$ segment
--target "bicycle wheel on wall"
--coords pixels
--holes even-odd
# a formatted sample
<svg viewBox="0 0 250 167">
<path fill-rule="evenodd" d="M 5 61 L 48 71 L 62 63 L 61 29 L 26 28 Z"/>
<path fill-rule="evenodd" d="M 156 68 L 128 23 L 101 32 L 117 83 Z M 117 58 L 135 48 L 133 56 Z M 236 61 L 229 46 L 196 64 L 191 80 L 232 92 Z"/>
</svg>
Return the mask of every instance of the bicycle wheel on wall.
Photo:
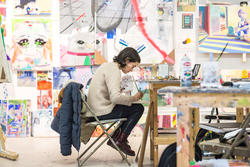
<svg viewBox="0 0 250 167">
<path fill-rule="evenodd" d="M 93 19 L 91 15 L 91 1 L 93 0 L 61 0 L 60 3 L 60 33 L 63 34 L 69 34 L 75 29 L 79 29 L 83 27 L 88 27 L 93 23 Z"/>
</svg>

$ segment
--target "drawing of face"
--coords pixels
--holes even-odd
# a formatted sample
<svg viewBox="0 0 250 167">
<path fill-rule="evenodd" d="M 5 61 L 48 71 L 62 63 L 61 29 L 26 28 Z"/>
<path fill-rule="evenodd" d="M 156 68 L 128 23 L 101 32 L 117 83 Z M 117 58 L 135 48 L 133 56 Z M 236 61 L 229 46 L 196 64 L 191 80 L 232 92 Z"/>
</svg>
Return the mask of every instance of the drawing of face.
<svg viewBox="0 0 250 167">
<path fill-rule="evenodd" d="M 48 31 L 45 24 L 40 22 L 30 22 L 26 21 L 28 22 L 24 22 L 16 24 L 15 27 L 13 39 L 14 47 L 14 51 L 12 59 L 12 61 L 14 68 L 19 69 L 23 69 L 25 70 L 30 69 L 30 70 L 40 66 L 50 65 L 51 64 L 50 49 L 50 43 L 48 37 Z"/>
<path fill-rule="evenodd" d="M 100 50 L 101 44 L 102 43 L 101 40 L 96 40 L 95 42 L 95 34 L 90 32 L 82 31 L 78 30 L 80 31 L 74 32 L 68 39 L 68 41 L 67 54 L 63 56 L 65 57 L 62 59 L 66 59 L 63 61 L 69 65 L 93 65 L 94 63 L 94 58 L 93 56 L 95 52 L 95 48 L 96 50 Z"/>
<path fill-rule="evenodd" d="M 74 34 L 69 40 L 68 54 L 76 55 L 80 56 L 85 54 L 86 55 L 94 53 L 94 38 L 95 40 L 94 34 L 91 34 L 87 32 L 78 32 Z"/>
</svg>

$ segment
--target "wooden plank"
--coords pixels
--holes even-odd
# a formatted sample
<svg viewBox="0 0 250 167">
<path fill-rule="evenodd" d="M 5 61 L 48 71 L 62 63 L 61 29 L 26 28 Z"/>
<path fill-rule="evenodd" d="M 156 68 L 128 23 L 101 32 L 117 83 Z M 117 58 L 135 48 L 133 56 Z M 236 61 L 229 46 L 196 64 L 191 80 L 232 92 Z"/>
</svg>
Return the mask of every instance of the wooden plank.
<svg viewBox="0 0 250 167">
<path fill-rule="evenodd" d="M 242 108 L 236 108 L 236 121 L 237 123 L 241 123 L 243 121 L 244 117 L 244 109 Z"/>
<path fill-rule="evenodd" d="M 180 167 L 189 167 L 189 162 L 193 159 L 190 159 L 190 157 L 194 157 L 194 155 L 191 155 L 190 145 L 192 145 L 192 143 L 190 143 L 190 127 L 191 129 L 190 115 L 189 108 L 185 105 L 181 105 L 177 107 L 177 115 L 178 113 L 177 122 L 177 166 Z"/>
<path fill-rule="evenodd" d="M 246 108 L 246 112 L 245 115 L 248 115 L 249 111 L 250 111 L 249 108 Z"/>
<path fill-rule="evenodd" d="M 217 140 L 219 139 L 215 139 L 215 140 L 208 141 L 200 143 L 200 146 L 202 150 L 216 153 L 221 153 L 225 154 L 225 153 L 230 151 L 231 147 L 231 145 L 229 144 L 221 143 Z M 232 153 L 234 155 L 246 157 L 250 157 L 250 153 L 247 147 L 235 147 L 235 148 Z"/>
<path fill-rule="evenodd" d="M 193 108 L 194 112 L 195 110 L 194 117 L 194 134 L 195 132 L 194 137 L 195 135 L 195 138 L 198 133 L 200 128 L 199 127 L 200 119 L 199 108 Z"/>
<path fill-rule="evenodd" d="M 239 108 L 246 107 L 250 107 L 250 96 L 246 94 L 223 94 L 207 93 L 203 93 L 195 94 L 191 93 L 189 94 L 174 94 L 174 106 L 176 106 L 184 104 L 188 106 L 189 107 L 225 107 L 234 108 L 238 107 Z"/>
<path fill-rule="evenodd" d="M 160 136 L 156 137 L 155 138 L 154 144 L 157 145 L 166 145 L 171 144 L 175 142 L 176 142 L 176 134 L 160 134 L 158 135 Z"/>
</svg>

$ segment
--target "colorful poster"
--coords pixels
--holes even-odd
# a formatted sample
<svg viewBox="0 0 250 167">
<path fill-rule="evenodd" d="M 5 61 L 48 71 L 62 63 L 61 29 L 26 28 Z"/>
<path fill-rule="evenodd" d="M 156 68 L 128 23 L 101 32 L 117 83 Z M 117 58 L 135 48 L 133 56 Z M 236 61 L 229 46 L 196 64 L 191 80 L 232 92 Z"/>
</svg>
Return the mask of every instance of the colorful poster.
<svg viewBox="0 0 250 167">
<path fill-rule="evenodd" d="M 97 71 L 98 66 L 84 66 L 80 67 L 76 67 L 76 81 L 84 85 L 83 89 L 86 95 L 87 95 L 89 86 L 92 78 L 95 73 L 96 69 Z"/>
<path fill-rule="evenodd" d="M 6 7 L 0 7 L 0 12 L 2 19 L 1 17 L 2 21 L 1 19 L 2 23 L 5 19 L 6 21 Z"/>
<path fill-rule="evenodd" d="M 11 52 L 11 60 L 13 68 L 19 70 L 51 70 L 52 55 L 51 32 L 51 25 L 50 27 L 51 21 L 48 19 L 13 19 L 12 22 L 13 40 L 12 38 L 13 44 Z"/>
<path fill-rule="evenodd" d="M 64 67 L 62 68 L 58 67 L 54 67 L 53 70 L 53 89 L 57 89 L 58 90 L 62 88 L 64 83 L 69 80 L 72 79 L 74 80 L 75 78 L 75 67 Z"/>
<path fill-rule="evenodd" d="M 58 136 L 51 128 L 50 126 L 53 119 L 53 114 L 52 110 L 37 110 L 33 112 L 32 113 L 32 136 L 35 137 L 39 137 L 54 136 Z"/>
<path fill-rule="evenodd" d="M 249 27 L 250 13 L 250 7 L 228 6 L 216 6 L 210 5 L 206 7 L 200 7 L 200 11 L 199 14 L 200 18 L 199 41 L 199 51 L 205 53 L 221 53 L 224 49 L 224 53 L 250 53 L 250 31 Z"/>
<path fill-rule="evenodd" d="M 28 123 L 27 100 L 9 100 L 8 103 L 7 125 L 7 129 L 6 136 L 11 137 L 27 136 L 30 133 L 27 130 Z"/>
<path fill-rule="evenodd" d="M 17 86 L 22 87 L 35 87 L 36 85 L 36 81 L 35 72 L 33 71 L 17 71 Z"/>
<path fill-rule="evenodd" d="M 184 13 L 186 14 L 182 14 L 182 28 L 185 29 L 192 29 L 193 27 L 193 14 L 191 13 Z"/>
<path fill-rule="evenodd" d="M 37 90 L 48 90 L 52 89 L 52 72 L 50 71 L 37 71 Z"/>
<path fill-rule="evenodd" d="M 0 100 L 0 125 L 2 128 L 4 134 L 6 134 L 7 124 L 7 112 L 6 108 L 3 107 L 4 100 Z M 5 105 L 7 105 L 6 103 Z"/>
<path fill-rule="evenodd" d="M 188 12 L 195 12 L 196 6 L 196 0 L 177 0 L 177 11 Z"/>
<path fill-rule="evenodd" d="M 171 128 L 171 115 L 158 115 L 158 128 Z"/>
<path fill-rule="evenodd" d="M 1 27 L 3 32 L 2 32 L 5 38 L 6 36 L 6 7 L 0 7 L 1 22 Z"/>
<path fill-rule="evenodd" d="M 51 4 L 52 0 L 14 0 L 13 4 L 14 10 L 14 15 L 18 16 L 29 15 L 51 15 Z"/>
<path fill-rule="evenodd" d="M 37 102 L 37 108 L 40 109 L 52 109 L 52 90 L 50 89 L 48 90 L 42 90 L 38 91 Z"/>
<path fill-rule="evenodd" d="M 0 0 L 0 4 L 6 4 L 6 0 Z"/>
<path fill-rule="evenodd" d="M 60 92 L 59 90 L 53 90 L 53 115 L 55 118 L 56 113 L 58 110 L 61 104 L 60 102 L 59 104 L 58 97 L 58 96 Z"/>
</svg>

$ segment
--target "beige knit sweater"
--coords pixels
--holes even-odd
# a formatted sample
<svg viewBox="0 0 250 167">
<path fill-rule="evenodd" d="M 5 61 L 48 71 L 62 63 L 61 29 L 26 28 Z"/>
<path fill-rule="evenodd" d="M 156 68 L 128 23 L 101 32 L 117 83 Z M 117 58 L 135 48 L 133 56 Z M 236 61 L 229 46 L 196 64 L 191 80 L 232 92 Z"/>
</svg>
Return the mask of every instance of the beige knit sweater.
<svg viewBox="0 0 250 167">
<path fill-rule="evenodd" d="M 131 106 L 133 100 L 132 96 L 121 95 L 120 91 L 121 71 L 119 68 L 118 64 L 114 62 L 109 62 L 111 63 L 105 63 L 100 66 L 97 70 L 93 78 L 92 78 L 90 86 L 88 92 L 88 98 L 87 102 L 92 110 L 97 116 L 104 115 L 110 113 L 116 104 L 119 104 Z M 87 111 L 86 116 L 88 117 L 92 116 L 89 111 Z"/>
</svg>

